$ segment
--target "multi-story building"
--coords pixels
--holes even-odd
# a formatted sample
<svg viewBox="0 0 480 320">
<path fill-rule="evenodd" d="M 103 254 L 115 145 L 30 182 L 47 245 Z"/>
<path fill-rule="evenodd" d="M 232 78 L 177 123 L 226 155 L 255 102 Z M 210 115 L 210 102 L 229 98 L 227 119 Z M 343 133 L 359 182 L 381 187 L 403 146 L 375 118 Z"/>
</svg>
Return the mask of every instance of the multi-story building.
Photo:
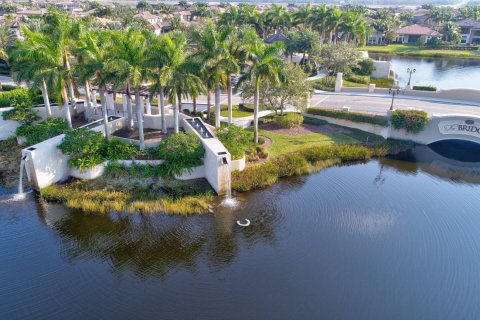
<svg viewBox="0 0 480 320">
<path fill-rule="evenodd" d="M 471 19 L 466 19 L 457 22 L 458 27 L 460 28 L 461 32 L 462 39 L 461 40 L 461 44 L 480 44 L 480 21 L 478 21 Z"/>
</svg>

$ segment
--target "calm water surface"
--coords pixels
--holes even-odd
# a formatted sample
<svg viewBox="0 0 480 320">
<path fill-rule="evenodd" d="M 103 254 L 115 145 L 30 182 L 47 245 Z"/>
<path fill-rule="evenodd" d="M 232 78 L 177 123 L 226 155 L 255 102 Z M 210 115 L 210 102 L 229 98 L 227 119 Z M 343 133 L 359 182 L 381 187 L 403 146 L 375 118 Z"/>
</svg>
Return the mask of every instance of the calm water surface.
<svg viewBox="0 0 480 320">
<path fill-rule="evenodd" d="M 400 87 L 405 87 L 408 82 L 409 75 L 406 68 L 416 69 L 416 73 L 412 75 L 412 84 L 426 86 L 431 85 L 441 89 L 463 88 L 480 89 L 480 60 L 470 59 L 434 58 L 411 57 L 370 54 L 371 58 L 376 60 L 392 62 L 392 69 L 397 75 Z"/>
<path fill-rule="evenodd" d="M 386 159 L 348 166 L 331 168 L 309 176 L 285 180 L 268 189 L 241 196 L 241 207 L 234 210 L 218 209 L 215 214 L 185 218 L 161 215 L 87 215 L 65 209 L 62 205 L 42 203 L 31 192 L 25 202 L 7 203 L 9 190 L 1 190 L 0 203 L 0 319 L 133 319 L 480 319 L 480 163 L 449 160 L 424 147 L 409 152 L 396 159 Z M 234 224 L 238 218 L 250 218 L 252 227 L 241 229 Z"/>
</svg>

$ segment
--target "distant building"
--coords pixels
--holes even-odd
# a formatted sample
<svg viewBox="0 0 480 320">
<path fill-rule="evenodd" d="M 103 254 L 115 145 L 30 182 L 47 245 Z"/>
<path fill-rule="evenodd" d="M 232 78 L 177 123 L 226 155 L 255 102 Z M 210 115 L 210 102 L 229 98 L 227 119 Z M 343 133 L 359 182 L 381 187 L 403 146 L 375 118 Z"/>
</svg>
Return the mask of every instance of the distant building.
<svg viewBox="0 0 480 320">
<path fill-rule="evenodd" d="M 282 34 L 277 32 L 277 33 L 274 34 L 264 39 L 264 43 L 268 44 L 272 44 L 277 42 L 281 42 L 286 43 L 288 40 L 288 38 Z"/>
<path fill-rule="evenodd" d="M 155 15 L 154 15 L 147 11 L 142 11 L 144 12 L 139 13 L 134 16 L 136 18 L 143 19 L 147 21 L 151 24 L 153 24 L 158 23 L 163 21 L 162 17 Z"/>
<path fill-rule="evenodd" d="M 151 24 L 151 26 L 150 27 L 153 33 L 158 36 L 165 33 L 170 31 L 171 29 L 171 24 L 168 22 L 156 22 L 158 23 Z"/>
<path fill-rule="evenodd" d="M 480 44 L 480 21 L 478 21 L 471 19 L 467 19 L 459 21 L 458 20 L 457 24 L 461 31 L 461 37 L 462 35 L 461 43 L 464 44 Z"/>
<path fill-rule="evenodd" d="M 424 43 L 427 43 L 430 39 L 435 38 L 442 39 L 443 35 L 437 31 L 425 26 L 417 24 L 406 26 L 399 29 L 395 32 L 397 35 L 394 42 L 407 44 L 408 43 L 417 43 L 419 39 L 424 38 Z"/>
<path fill-rule="evenodd" d="M 366 42 L 367 45 L 380 45 L 385 44 L 385 37 L 384 33 L 377 30 L 373 27 L 374 20 L 366 16 L 365 20 L 369 26 L 370 30 L 367 37 Z"/>
</svg>

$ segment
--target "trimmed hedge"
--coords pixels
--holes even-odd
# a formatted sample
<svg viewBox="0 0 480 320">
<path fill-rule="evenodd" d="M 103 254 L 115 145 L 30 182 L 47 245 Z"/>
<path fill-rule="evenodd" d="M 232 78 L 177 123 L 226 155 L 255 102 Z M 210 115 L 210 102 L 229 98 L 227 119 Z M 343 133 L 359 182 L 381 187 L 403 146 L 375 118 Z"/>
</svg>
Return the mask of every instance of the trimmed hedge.
<svg viewBox="0 0 480 320">
<path fill-rule="evenodd" d="M 388 125 L 388 121 L 387 117 L 383 116 L 374 115 L 370 115 L 362 113 L 344 111 L 340 110 L 336 110 L 320 108 L 308 108 L 307 111 L 308 114 L 347 120 L 355 122 L 364 123 L 368 123 L 385 127 L 389 126 Z"/>
<path fill-rule="evenodd" d="M 275 116 L 274 118 L 275 122 L 283 128 L 292 128 L 299 127 L 303 124 L 304 118 L 301 114 L 295 113 L 286 113 L 285 115 L 281 116 Z"/>
<path fill-rule="evenodd" d="M 392 115 L 391 121 L 394 128 L 397 129 L 404 129 L 408 132 L 417 133 L 423 130 L 423 129 L 428 122 L 429 121 L 427 113 L 423 111 L 417 110 L 395 110 Z"/>
<path fill-rule="evenodd" d="M 31 96 L 28 89 L 22 88 L 14 88 L 16 89 L 5 91 L 0 91 L 0 107 L 10 107 L 8 106 L 17 107 L 27 107 L 32 105 L 32 101 Z"/>
<path fill-rule="evenodd" d="M 413 90 L 424 91 L 433 91 L 433 92 L 437 91 L 437 88 L 433 86 L 413 86 Z"/>
</svg>

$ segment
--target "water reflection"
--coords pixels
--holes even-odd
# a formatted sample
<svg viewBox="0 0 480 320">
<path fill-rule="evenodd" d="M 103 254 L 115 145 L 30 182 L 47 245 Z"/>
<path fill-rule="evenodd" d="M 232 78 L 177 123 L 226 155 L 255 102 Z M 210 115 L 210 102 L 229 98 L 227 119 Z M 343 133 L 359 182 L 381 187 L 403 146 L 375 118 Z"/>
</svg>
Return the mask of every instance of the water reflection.
<svg viewBox="0 0 480 320">
<path fill-rule="evenodd" d="M 422 146 L 420 145 L 398 155 L 387 158 L 380 159 L 381 168 L 380 171 L 386 166 L 407 174 L 417 175 L 420 171 L 451 182 L 459 183 L 480 184 L 480 145 L 471 142 L 450 140 L 436 143 L 431 146 Z"/>
<path fill-rule="evenodd" d="M 69 262 L 94 259 L 108 262 L 113 272 L 118 273 L 128 271 L 142 278 L 153 276 L 164 278 L 170 273 L 180 269 L 185 269 L 195 273 L 199 263 L 204 262 L 215 268 L 222 268 L 235 260 L 240 245 L 253 246 L 259 243 L 273 244 L 275 239 L 272 225 L 274 221 L 275 209 L 247 213 L 222 211 L 212 216 L 175 217 L 162 215 L 112 213 L 107 215 L 88 215 L 67 209 L 60 205 L 42 203 L 39 217 L 43 222 L 56 231 L 62 245 L 62 253 Z M 252 226 L 242 229 L 235 226 L 235 217 L 247 214 L 252 221 Z"/>
</svg>

